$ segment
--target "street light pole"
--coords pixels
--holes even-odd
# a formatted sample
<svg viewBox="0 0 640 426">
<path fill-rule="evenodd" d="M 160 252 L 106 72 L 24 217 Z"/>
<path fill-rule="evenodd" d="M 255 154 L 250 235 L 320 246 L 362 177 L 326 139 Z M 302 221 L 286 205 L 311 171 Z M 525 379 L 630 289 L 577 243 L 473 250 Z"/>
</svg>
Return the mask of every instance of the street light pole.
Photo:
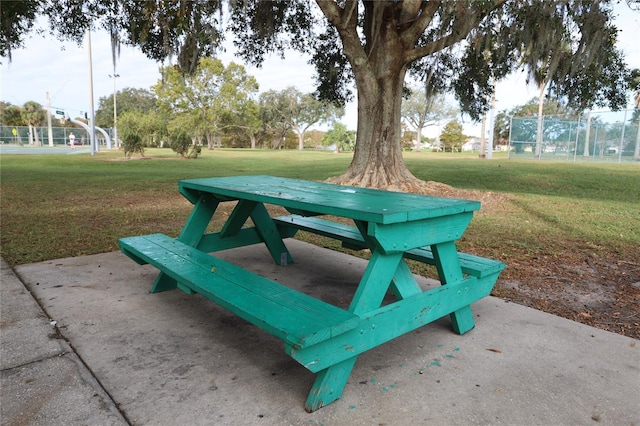
<svg viewBox="0 0 640 426">
<path fill-rule="evenodd" d="M 89 87 L 90 109 L 90 131 L 91 151 L 91 155 L 96 155 L 97 149 L 97 143 L 95 133 L 95 115 L 94 108 L 93 85 L 92 60 L 91 41 L 91 31 L 90 26 L 87 30 L 88 58 L 89 60 Z"/>
<path fill-rule="evenodd" d="M 114 67 L 114 74 L 108 76 L 113 78 L 113 114 L 114 118 L 113 131 L 113 135 L 115 148 L 118 148 L 117 127 L 117 119 L 116 92 L 116 78 L 120 77 L 120 75 L 115 73 L 115 65 Z"/>
</svg>

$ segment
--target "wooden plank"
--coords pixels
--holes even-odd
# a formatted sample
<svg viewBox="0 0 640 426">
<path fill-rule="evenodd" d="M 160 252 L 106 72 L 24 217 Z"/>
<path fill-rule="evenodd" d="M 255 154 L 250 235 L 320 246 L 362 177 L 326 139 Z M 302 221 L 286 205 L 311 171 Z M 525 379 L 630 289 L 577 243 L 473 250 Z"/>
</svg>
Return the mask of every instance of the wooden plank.
<svg viewBox="0 0 640 426">
<path fill-rule="evenodd" d="M 220 234 L 220 232 L 204 234 L 197 248 L 201 251 L 208 253 L 262 243 L 264 242 L 255 228 L 256 227 L 250 227 L 239 230 L 234 236 L 223 238 Z"/>
<path fill-rule="evenodd" d="M 232 177 L 185 180 L 180 182 L 180 192 L 193 201 L 197 192 L 212 193 L 219 199 L 243 199 L 279 205 L 291 210 L 300 212 L 311 211 L 315 214 L 333 215 L 383 224 L 396 223 L 474 211 L 480 209 L 480 203 L 475 201 L 446 198 L 339 185 L 269 176 L 236 176 Z"/>
<path fill-rule="evenodd" d="M 183 243 L 196 247 L 199 243 L 219 203 L 211 194 L 203 193 L 198 196 L 194 203 L 194 207 L 189 217 L 178 238 Z M 177 287 L 177 281 L 161 272 L 157 277 L 151 290 L 152 293 L 161 292 L 171 290 Z"/>
<path fill-rule="evenodd" d="M 276 224 L 281 234 L 286 234 L 288 229 L 295 228 L 342 241 L 350 244 L 355 247 L 359 247 L 363 249 L 367 247 L 361 234 L 357 228 L 351 226 L 313 217 L 304 217 L 297 215 L 290 215 L 278 217 L 272 219 Z"/>
<path fill-rule="evenodd" d="M 302 348 L 329 339 L 354 328 L 359 324 L 359 317 L 344 310 L 286 287 L 202 252 L 194 248 L 162 234 L 154 234 L 146 236 L 123 238 L 120 242 L 123 253 L 142 259 L 161 270 L 164 274 L 179 282 L 183 286 L 207 297 L 216 303 L 297 348 Z"/>
<path fill-rule="evenodd" d="M 295 228 L 314 233 L 339 240 L 355 249 L 360 248 L 367 248 L 363 238 L 357 228 L 319 218 L 313 218 L 291 215 L 289 216 L 277 217 L 273 219 L 277 225 L 283 238 L 290 228 Z M 460 264 L 463 273 L 480 278 L 502 271 L 505 267 L 504 263 L 496 260 L 484 258 L 470 254 L 458 252 Z M 435 266 L 435 260 L 431 248 L 427 246 L 409 250 L 404 254 L 405 258 L 421 262 Z"/>
<path fill-rule="evenodd" d="M 480 278 L 497 273 L 505 269 L 505 265 L 503 262 L 466 253 L 458 252 L 459 261 L 463 273 Z M 406 258 L 433 265 L 435 264 L 433 253 L 430 247 L 423 247 L 411 250 L 404 254 Z"/>
<path fill-rule="evenodd" d="M 454 241 L 460 238 L 470 222 L 472 218 L 472 212 L 463 212 L 458 214 L 438 217 L 421 219 L 408 222 L 395 223 L 386 225 L 382 225 L 377 223 L 369 223 L 368 230 L 368 235 L 384 253 L 402 252 L 430 244 L 436 244 L 450 241 Z"/>
<path fill-rule="evenodd" d="M 450 283 L 387 305 L 363 315 L 359 327 L 331 339 L 303 349 L 287 347 L 287 353 L 312 372 L 317 372 L 358 355 L 395 338 L 416 329 L 488 296 L 497 278 L 498 274 L 480 279 L 469 276 L 456 283 Z"/>
</svg>

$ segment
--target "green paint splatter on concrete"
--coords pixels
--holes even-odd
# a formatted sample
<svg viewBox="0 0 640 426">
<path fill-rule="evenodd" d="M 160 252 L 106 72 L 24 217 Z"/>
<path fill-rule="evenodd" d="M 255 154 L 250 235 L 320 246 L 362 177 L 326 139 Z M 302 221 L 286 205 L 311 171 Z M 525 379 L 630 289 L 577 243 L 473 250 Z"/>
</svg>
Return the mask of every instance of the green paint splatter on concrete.
<svg viewBox="0 0 640 426">
<path fill-rule="evenodd" d="M 446 345 L 439 343 L 441 344 L 437 344 L 437 347 L 440 348 L 444 347 Z"/>
<path fill-rule="evenodd" d="M 372 384 L 376 384 L 378 382 L 377 379 L 370 379 L 370 381 Z"/>
<path fill-rule="evenodd" d="M 441 366 L 440 361 L 435 361 L 430 364 L 432 366 Z"/>
<path fill-rule="evenodd" d="M 351 405 L 350 404 L 349 409 L 354 409 L 357 407 L 355 405 Z"/>
<path fill-rule="evenodd" d="M 455 347 L 453 350 L 457 352 L 458 351 L 460 351 L 460 348 L 459 347 Z"/>
</svg>

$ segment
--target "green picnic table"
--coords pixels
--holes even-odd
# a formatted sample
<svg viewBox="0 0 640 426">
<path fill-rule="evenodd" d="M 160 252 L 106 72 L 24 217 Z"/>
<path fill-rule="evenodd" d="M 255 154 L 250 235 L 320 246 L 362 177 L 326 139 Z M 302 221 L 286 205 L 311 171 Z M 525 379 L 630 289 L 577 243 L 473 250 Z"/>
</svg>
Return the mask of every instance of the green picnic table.
<svg viewBox="0 0 640 426">
<path fill-rule="evenodd" d="M 371 189 L 268 176 L 237 176 L 179 181 L 179 191 L 195 206 L 178 238 L 156 234 L 124 238 L 119 241 L 122 252 L 140 264 L 151 264 L 161 271 L 150 292 L 158 292 L 178 288 L 190 294 L 198 293 L 284 341 L 286 354 L 317 375 L 304 408 L 311 412 L 340 398 L 349 376 L 359 354 L 449 314 L 454 332 L 462 334 L 475 327 L 470 305 L 489 294 L 504 266 L 502 262 L 458 252 L 455 241 L 459 239 L 480 206 L 480 202 Z M 300 229 L 340 240 L 345 247 L 371 250 L 370 260 L 347 310 L 324 302 L 210 255 L 219 250 L 264 243 L 276 263 L 285 266 L 295 260 L 283 241 L 295 235 Z M 425 291 L 419 286 L 405 259 L 417 260 L 435 266 L 442 286 Z M 207 228 L 218 206 L 229 201 L 237 204 L 219 232 L 207 233 Z M 265 205 L 283 206 L 291 215 L 272 218 Z M 352 227 L 320 216 L 342 217 L 353 221 Z M 383 306 L 383 299 L 390 288 L 396 300 Z M 244 225 L 250 217 L 253 225 Z"/>
</svg>

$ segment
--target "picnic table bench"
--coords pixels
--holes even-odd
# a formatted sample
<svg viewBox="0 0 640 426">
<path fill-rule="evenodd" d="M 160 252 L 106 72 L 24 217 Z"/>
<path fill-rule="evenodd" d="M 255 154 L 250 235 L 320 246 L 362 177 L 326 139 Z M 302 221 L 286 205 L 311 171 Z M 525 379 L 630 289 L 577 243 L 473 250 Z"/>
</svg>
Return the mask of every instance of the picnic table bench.
<svg viewBox="0 0 640 426">
<path fill-rule="evenodd" d="M 160 271 L 150 292 L 158 292 L 178 288 L 190 294 L 198 293 L 284 341 L 286 353 L 317 376 L 305 404 L 305 409 L 311 412 L 340 398 L 359 354 L 446 315 L 450 316 L 454 332 L 462 334 L 475 327 L 470 305 L 489 294 L 504 266 L 502 262 L 458 252 L 454 242 L 462 236 L 480 202 L 385 191 L 266 176 L 239 176 L 179 181 L 179 191 L 195 206 L 177 239 L 158 234 L 122 238 L 119 242 L 122 252 L 140 264 L 151 264 Z M 216 251 L 255 244 L 265 244 L 275 263 L 285 266 L 295 260 L 283 241 L 303 230 L 339 240 L 345 247 L 371 250 L 370 260 L 347 310 L 314 298 L 213 256 Z M 419 285 L 404 259 L 414 260 L 435 266 L 442 286 L 425 291 Z M 219 232 L 207 233 L 207 228 L 218 206 L 226 202 L 236 202 L 233 210 Z M 283 206 L 291 215 L 272 218 L 264 204 Z M 353 227 L 317 216 L 343 217 L 353 221 Z M 389 288 L 397 301 L 382 305 Z M 246 225 L 250 217 L 253 226 Z"/>
</svg>

